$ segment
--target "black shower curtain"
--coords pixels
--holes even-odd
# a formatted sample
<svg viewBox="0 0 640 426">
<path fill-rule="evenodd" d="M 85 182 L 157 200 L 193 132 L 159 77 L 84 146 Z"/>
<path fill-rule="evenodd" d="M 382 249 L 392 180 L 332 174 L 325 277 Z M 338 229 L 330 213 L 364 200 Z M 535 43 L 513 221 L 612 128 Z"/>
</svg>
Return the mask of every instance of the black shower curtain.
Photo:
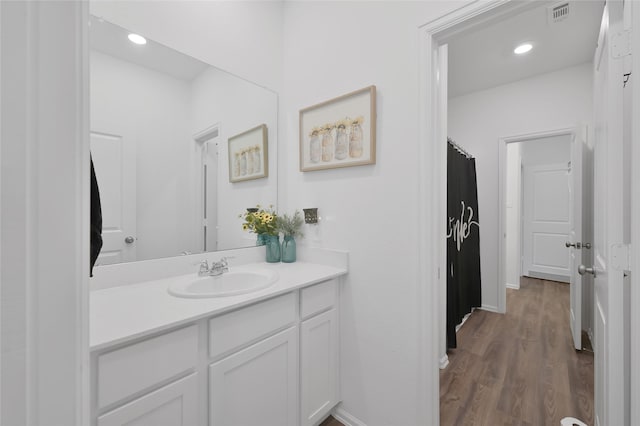
<svg viewBox="0 0 640 426">
<path fill-rule="evenodd" d="M 475 159 L 469 158 L 460 152 L 449 141 L 447 160 L 447 267 L 447 348 L 453 348 L 457 347 L 455 328 L 473 308 L 481 306 L 480 245 L 479 230 L 477 186 Z"/>
</svg>

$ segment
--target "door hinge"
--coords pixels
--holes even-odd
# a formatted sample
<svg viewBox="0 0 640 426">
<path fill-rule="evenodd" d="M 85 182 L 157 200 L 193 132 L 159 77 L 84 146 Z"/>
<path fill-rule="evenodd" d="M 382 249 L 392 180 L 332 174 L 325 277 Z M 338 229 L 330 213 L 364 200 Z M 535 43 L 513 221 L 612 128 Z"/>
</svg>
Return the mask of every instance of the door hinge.
<svg viewBox="0 0 640 426">
<path fill-rule="evenodd" d="M 621 32 L 614 35 L 612 39 L 612 54 L 613 58 L 620 58 L 626 56 L 631 55 L 631 30 L 626 30 Z"/>
<path fill-rule="evenodd" d="M 611 267 L 615 270 L 630 271 L 630 265 L 631 249 L 630 245 L 624 244 L 615 244 L 611 246 Z"/>
</svg>

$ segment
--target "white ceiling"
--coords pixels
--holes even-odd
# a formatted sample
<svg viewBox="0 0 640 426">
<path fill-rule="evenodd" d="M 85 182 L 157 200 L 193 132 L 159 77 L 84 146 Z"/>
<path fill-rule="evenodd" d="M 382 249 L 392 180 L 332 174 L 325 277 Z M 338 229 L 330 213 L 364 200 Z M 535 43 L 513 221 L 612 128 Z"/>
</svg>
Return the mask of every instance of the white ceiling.
<svg viewBox="0 0 640 426">
<path fill-rule="evenodd" d="M 191 81 L 204 70 L 210 66 L 189 56 L 148 39 L 146 45 L 136 45 L 128 40 L 129 31 L 102 19 L 92 16 L 90 20 L 90 47 L 95 50 L 118 58 L 171 76 L 175 78 L 187 81 Z"/>
<path fill-rule="evenodd" d="M 537 75 L 592 61 L 596 46 L 604 1 L 586 0 L 568 1 L 570 10 L 568 17 L 557 23 L 548 22 L 547 8 L 568 2 L 546 3 L 542 6 L 527 11 L 490 26 L 466 34 L 449 42 L 448 92 L 450 98 L 531 77 Z M 530 42 L 534 48 L 526 55 L 515 55 L 512 49 L 524 42 Z"/>
</svg>

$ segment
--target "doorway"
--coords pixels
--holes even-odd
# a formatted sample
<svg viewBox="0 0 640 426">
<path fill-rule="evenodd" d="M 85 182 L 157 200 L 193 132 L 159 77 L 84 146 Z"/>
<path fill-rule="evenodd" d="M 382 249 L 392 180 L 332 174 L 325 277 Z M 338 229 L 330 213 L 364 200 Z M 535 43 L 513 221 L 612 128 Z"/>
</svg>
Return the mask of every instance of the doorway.
<svg viewBox="0 0 640 426">
<path fill-rule="evenodd" d="M 220 134 L 220 125 L 217 123 L 192 136 L 200 156 L 199 165 L 199 185 L 197 185 L 199 194 L 198 201 L 198 211 L 197 220 L 200 225 L 197 239 L 203 252 L 214 251 L 218 251 L 218 200 L 217 196 L 218 180 L 218 150 Z"/>
<path fill-rule="evenodd" d="M 525 276 L 567 283 L 570 287 L 569 325 L 576 351 L 590 346 L 593 339 L 593 280 L 591 276 L 578 274 L 578 266 L 592 264 L 593 214 L 592 149 L 586 142 L 588 138 L 586 125 L 573 128 L 563 129 L 500 139 L 500 207 L 499 228 L 502 236 L 500 244 L 500 276 L 501 290 L 505 295 L 508 288 L 518 289 L 521 277 Z"/>
<path fill-rule="evenodd" d="M 526 111 L 528 101 L 520 96 L 499 114 L 487 117 L 489 95 L 482 100 L 466 94 L 458 94 L 459 97 L 467 97 L 465 104 L 451 97 L 447 87 L 453 80 L 450 70 L 453 42 L 476 30 L 488 28 L 494 24 L 534 10 L 541 3 L 531 2 L 517 4 L 494 2 L 488 5 L 463 8 L 440 20 L 425 27 L 426 39 L 422 46 L 428 53 L 423 58 L 423 68 L 427 70 L 424 84 L 428 89 L 424 92 L 436 99 L 435 104 L 423 104 L 423 112 L 435 126 L 429 127 L 425 125 L 422 130 L 428 140 L 444 141 L 448 135 L 475 155 L 479 165 L 479 179 L 491 183 L 482 187 L 479 181 L 478 196 L 488 208 L 480 207 L 479 215 L 487 220 L 481 238 L 484 247 L 481 251 L 483 275 L 483 310 L 499 312 L 506 310 L 506 301 L 499 287 L 499 270 L 498 251 L 501 235 L 498 230 L 499 202 L 496 188 L 498 181 L 498 140 L 505 135 L 526 134 L 545 128 L 564 128 L 589 119 L 591 112 L 590 102 L 579 95 L 573 100 L 583 104 L 578 107 L 587 112 L 581 116 L 557 113 L 560 106 L 554 103 L 555 95 L 562 93 L 560 85 L 555 85 L 556 92 L 552 97 L 543 94 L 531 84 L 529 92 L 533 97 L 533 102 L 540 107 L 536 113 L 528 115 Z M 444 145 L 434 144 L 423 147 L 423 159 L 430 157 L 424 164 L 435 166 L 435 182 L 429 187 L 432 196 L 440 201 L 440 206 L 446 205 L 446 185 L 439 176 L 446 176 Z M 590 85 L 592 80 L 591 65 L 583 63 L 566 67 L 564 81 L 579 80 Z M 439 266 L 439 271 L 446 270 L 441 243 L 444 237 L 440 241 L 426 245 L 425 251 L 432 253 L 431 261 Z M 458 113 L 476 115 L 471 121 L 476 127 L 459 128 L 453 133 L 455 126 L 451 111 Z M 520 95 L 518 86 L 526 77 L 500 85 L 507 94 Z M 538 88 L 552 80 L 549 76 L 563 70 L 548 70 L 540 74 L 536 83 Z M 441 307 L 445 305 L 443 274 L 439 274 L 439 290 L 435 297 Z M 438 223 L 445 223 L 445 214 L 441 209 L 434 218 L 434 228 L 439 230 Z M 487 129 L 494 132 L 489 144 L 482 144 Z M 440 310 L 436 315 L 441 324 L 444 313 Z M 487 92 L 497 85 L 476 90 Z M 593 25 L 596 32 L 599 26 L 599 17 Z M 499 99 L 504 93 L 499 96 L 494 90 L 493 99 Z M 496 118 L 507 125 L 501 128 L 500 123 L 496 124 Z M 485 292 L 484 282 L 491 287 Z M 442 349 L 436 359 L 442 359 Z M 519 120 L 522 127 L 513 125 Z M 594 53 L 592 45 L 590 53 L 591 59 Z M 444 346 L 441 335 L 440 350 Z M 547 99 L 536 98 L 536 94 Z M 552 4 L 544 3 L 545 8 Z M 488 177 L 482 178 L 484 172 Z"/>
<path fill-rule="evenodd" d="M 499 229 L 504 230 L 502 255 L 500 260 L 504 266 L 504 285 L 508 288 L 519 289 L 521 276 L 525 276 L 569 283 L 570 279 L 569 253 L 565 244 L 569 239 L 572 223 L 570 199 L 574 191 L 569 176 L 571 165 L 571 132 L 560 131 L 555 134 L 548 133 L 504 139 L 506 154 L 500 165 L 501 186 L 504 190 L 500 195 L 501 212 Z"/>
</svg>

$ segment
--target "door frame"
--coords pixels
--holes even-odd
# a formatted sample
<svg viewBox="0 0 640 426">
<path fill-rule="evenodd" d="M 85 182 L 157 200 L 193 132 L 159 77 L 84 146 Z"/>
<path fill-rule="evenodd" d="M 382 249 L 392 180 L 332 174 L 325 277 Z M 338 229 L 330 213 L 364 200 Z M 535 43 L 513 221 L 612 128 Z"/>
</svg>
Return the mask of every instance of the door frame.
<svg viewBox="0 0 640 426">
<path fill-rule="evenodd" d="M 446 88 L 447 50 L 445 45 L 455 36 L 478 27 L 484 26 L 540 5 L 539 1 L 490 0 L 486 2 L 472 2 L 419 27 L 419 141 L 419 165 L 418 190 L 419 210 L 426 220 L 418 222 L 419 245 L 418 250 L 420 260 L 418 274 L 423 285 L 419 286 L 418 300 L 423 301 L 419 305 L 419 346 L 420 372 L 419 393 L 425 403 L 419 407 L 419 418 L 425 419 L 427 424 L 439 425 L 439 366 L 447 364 L 445 334 L 441 332 L 444 327 L 443 314 L 446 298 L 446 247 L 445 226 L 447 214 L 446 210 L 447 94 Z"/>
<path fill-rule="evenodd" d="M 89 87 L 88 2 L 14 2 L 9 7 L 4 1 L 1 7 L 4 22 L 12 22 L 2 28 L 2 34 L 15 42 L 2 47 L 2 72 L 12 76 L 11 94 L 16 101 L 16 107 L 2 113 L 3 136 L 1 140 L 3 163 L 13 165 L 2 169 L 3 188 L 0 188 L 0 211 L 3 221 L 11 220 L 11 232 L 2 234 L 1 245 L 3 309 L 3 328 L 0 338 L 3 351 L 3 372 L 12 371 L 0 377 L 3 388 L 12 390 L 11 400 L 7 401 L 3 392 L 2 423 L 33 424 L 51 423 L 78 426 L 90 424 L 89 329 L 89 227 L 90 172 L 89 151 Z M 4 328 L 11 324 L 10 333 Z M 20 189 L 12 192 L 6 188 Z"/>
<path fill-rule="evenodd" d="M 631 298 L 630 305 L 634 307 L 640 306 L 640 248 L 640 220 L 633 220 L 640 217 L 640 169 L 632 166 L 631 193 L 631 241 L 630 262 L 631 270 L 637 272 L 631 274 Z M 640 69 L 640 22 L 640 5 L 630 1 L 633 30 L 631 38 L 632 52 L 637 52 L 632 57 L 632 67 L 637 73 Z M 640 360 L 640 310 L 631 308 L 630 341 L 630 360 Z M 636 165 L 640 164 L 640 124 L 639 120 L 633 120 L 632 125 L 631 163 Z M 640 369 L 637 362 L 632 362 L 630 376 L 630 401 L 640 401 Z M 632 108 L 637 111 L 640 107 L 640 82 L 636 81 L 632 85 Z M 640 404 L 630 404 L 630 424 L 640 424 Z"/>
<path fill-rule="evenodd" d="M 196 206 L 194 219 L 196 236 L 195 240 L 199 250 L 205 251 L 206 243 L 204 233 L 202 230 L 206 220 L 204 213 L 206 198 L 206 189 L 204 171 L 206 153 L 205 151 L 207 142 L 213 141 L 220 137 L 221 133 L 221 124 L 217 122 L 192 135 L 192 140 L 195 145 L 197 153 L 193 161 L 193 169 L 196 170 L 194 178 L 193 187 L 196 191 L 191 194 L 194 198 L 194 205 Z M 217 173 L 219 165 L 215 168 Z"/>
<path fill-rule="evenodd" d="M 529 142 L 533 142 L 538 139 L 549 137 L 562 136 L 569 136 L 574 139 L 577 136 L 575 127 L 562 127 L 564 128 L 505 137 L 500 138 L 498 142 L 499 160 L 499 186 L 498 203 L 499 207 L 498 226 L 499 231 L 502 236 L 499 240 L 498 273 L 499 280 L 498 309 L 499 313 L 506 313 L 506 295 L 507 283 L 506 270 L 507 266 L 506 257 L 507 253 L 506 246 L 506 191 L 507 145 L 512 143 Z M 521 259 L 522 255 L 522 234 L 518 250 L 519 254 L 518 258 Z M 520 261 L 518 265 L 519 276 L 522 276 L 522 262 Z M 522 218 L 520 218 L 520 225 L 522 224 Z M 519 226 L 521 234 L 521 226 Z"/>
</svg>

